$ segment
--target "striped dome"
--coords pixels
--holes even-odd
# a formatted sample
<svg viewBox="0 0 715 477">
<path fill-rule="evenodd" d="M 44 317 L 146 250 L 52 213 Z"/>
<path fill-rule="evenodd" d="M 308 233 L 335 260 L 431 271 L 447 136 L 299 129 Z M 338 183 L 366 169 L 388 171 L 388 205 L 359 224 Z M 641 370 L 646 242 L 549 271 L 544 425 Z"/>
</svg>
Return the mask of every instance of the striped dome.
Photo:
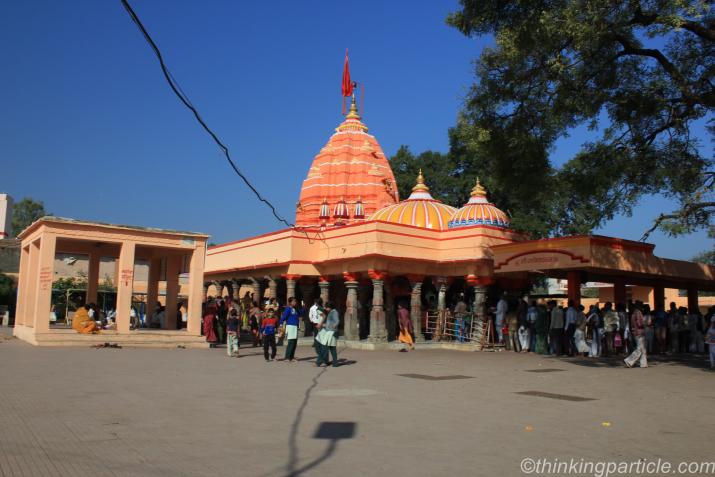
<svg viewBox="0 0 715 477">
<path fill-rule="evenodd" d="M 371 216 L 369 220 L 382 221 L 425 228 L 437 230 L 443 230 L 447 228 L 448 221 L 457 209 L 442 203 L 431 196 L 429 189 L 424 183 L 424 179 L 421 169 L 416 183 L 409 198 L 399 203 L 387 206 L 377 211 Z"/>
<path fill-rule="evenodd" d="M 489 225 L 504 228 L 508 228 L 510 224 L 509 217 L 502 211 L 489 202 L 486 197 L 486 191 L 477 178 L 476 184 L 472 191 L 470 199 L 464 206 L 456 211 L 450 219 L 448 224 L 448 228 L 477 225 Z"/>
</svg>

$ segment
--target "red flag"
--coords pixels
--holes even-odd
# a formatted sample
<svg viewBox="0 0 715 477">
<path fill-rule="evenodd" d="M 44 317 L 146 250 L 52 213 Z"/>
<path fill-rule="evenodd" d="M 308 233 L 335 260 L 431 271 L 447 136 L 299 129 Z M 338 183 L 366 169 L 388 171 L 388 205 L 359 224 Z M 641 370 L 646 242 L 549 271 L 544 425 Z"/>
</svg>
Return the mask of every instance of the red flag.
<svg viewBox="0 0 715 477">
<path fill-rule="evenodd" d="M 350 76 L 348 61 L 348 51 L 346 48 L 346 52 L 342 82 L 342 97 L 350 97 L 353 93 L 353 85 Z"/>
</svg>

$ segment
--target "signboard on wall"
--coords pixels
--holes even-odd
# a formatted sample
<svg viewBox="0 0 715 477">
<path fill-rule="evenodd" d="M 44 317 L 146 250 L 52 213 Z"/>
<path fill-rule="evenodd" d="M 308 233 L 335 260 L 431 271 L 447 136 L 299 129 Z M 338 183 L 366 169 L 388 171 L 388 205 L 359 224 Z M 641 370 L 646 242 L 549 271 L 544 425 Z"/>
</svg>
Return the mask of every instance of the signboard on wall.
<svg viewBox="0 0 715 477">
<path fill-rule="evenodd" d="M 537 270 L 566 268 L 582 266 L 589 263 L 589 259 L 565 250 L 549 250 L 547 251 L 532 251 L 524 252 L 503 256 L 495 256 L 494 263 L 494 268 L 495 272 L 525 272 Z"/>
</svg>

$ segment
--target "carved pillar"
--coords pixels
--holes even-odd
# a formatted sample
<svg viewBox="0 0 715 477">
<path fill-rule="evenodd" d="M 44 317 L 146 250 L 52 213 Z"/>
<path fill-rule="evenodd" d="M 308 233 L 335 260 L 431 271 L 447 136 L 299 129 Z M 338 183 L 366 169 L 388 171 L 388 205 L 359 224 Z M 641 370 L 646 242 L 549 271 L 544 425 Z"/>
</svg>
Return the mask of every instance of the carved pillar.
<svg viewBox="0 0 715 477">
<path fill-rule="evenodd" d="M 289 298 L 296 296 L 296 283 L 300 276 L 296 275 L 289 274 L 285 275 L 286 285 L 286 306 Z"/>
<path fill-rule="evenodd" d="M 411 282 L 412 289 L 411 294 L 410 311 L 410 315 L 415 335 L 415 340 L 419 343 L 424 341 L 422 326 L 422 309 L 421 296 L 422 280 L 416 280 Z"/>
<path fill-rule="evenodd" d="M 438 279 L 438 295 L 437 308 L 438 312 L 442 312 L 442 311 L 446 310 L 446 299 L 447 287 L 446 280 L 442 279 Z"/>
<path fill-rule="evenodd" d="M 329 295 L 330 281 L 324 277 L 320 277 L 318 283 L 320 290 L 320 297 L 324 304 L 328 302 L 330 297 Z"/>
<path fill-rule="evenodd" d="M 385 315 L 383 307 L 383 296 L 384 274 L 370 270 L 370 275 L 373 285 L 373 295 L 372 308 L 370 316 L 370 333 L 368 340 L 373 343 L 386 342 Z"/>
<path fill-rule="evenodd" d="M 272 278 L 270 277 L 266 277 L 268 278 L 269 298 L 270 299 L 276 299 L 277 301 L 277 285 L 276 281 Z"/>
<path fill-rule="evenodd" d="M 472 335 L 475 335 L 476 331 L 476 323 L 484 323 L 485 319 L 486 319 L 485 306 L 487 290 L 487 287 L 478 285 L 474 285 L 474 300 L 472 306 L 473 315 L 474 315 L 472 327 Z"/>
<path fill-rule="evenodd" d="M 231 281 L 232 287 L 232 291 L 231 295 L 234 302 L 238 302 L 240 299 L 240 289 L 241 285 L 239 280 L 233 279 Z"/>
<path fill-rule="evenodd" d="M 261 289 L 260 282 L 254 278 L 251 278 L 252 296 L 252 300 L 256 302 L 256 303 L 260 305 L 261 301 L 260 292 L 261 294 Z"/>
<path fill-rule="evenodd" d="M 213 282 L 212 282 L 215 287 L 216 291 L 215 298 L 217 298 L 217 299 L 222 297 L 223 285 L 223 283 L 219 281 L 215 281 Z"/>
<path fill-rule="evenodd" d="M 358 298 L 357 294 L 358 284 L 356 277 L 345 273 L 345 285 L 347 289 L 346 305 L 346 309 L 344 321 L 344 333 L 346 340 L 355 340 L 359 339 L 358 320 Z"/>
</svg>

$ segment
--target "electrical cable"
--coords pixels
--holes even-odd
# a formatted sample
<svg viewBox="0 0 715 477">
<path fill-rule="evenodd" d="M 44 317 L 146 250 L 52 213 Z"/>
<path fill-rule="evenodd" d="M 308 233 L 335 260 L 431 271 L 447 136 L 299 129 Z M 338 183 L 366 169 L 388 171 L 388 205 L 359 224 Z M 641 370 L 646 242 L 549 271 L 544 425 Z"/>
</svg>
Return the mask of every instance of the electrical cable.
<svg viewBox="0 0 715 477">
<path fill-rule="evenodd" d="M 133 22 L 135 23 L 154 52 L 158 60 L 164 76 L 172 90 L 185 106 L 192 112 L 196 119 L 202 127 L 212 138 L 222 151 L 227 160 L 232 168 L 245 184 L 256 196 L 259 200 L 267 205 L 271 210 L 275 218 L 289 227 L 295 226 L 279 215 L 275 207 L 266 199 L 259 192 L 239 169 L 231 158 L 229 150 L 218 137 L 204 121 L 196 109 L 173 77 L 165 63 L 161 52 L 156 44 L 153 40 L 137 15 L 129 4 L 127 0 L 120 0 L 122 4 L 127 11 Z"/>
</svg>

